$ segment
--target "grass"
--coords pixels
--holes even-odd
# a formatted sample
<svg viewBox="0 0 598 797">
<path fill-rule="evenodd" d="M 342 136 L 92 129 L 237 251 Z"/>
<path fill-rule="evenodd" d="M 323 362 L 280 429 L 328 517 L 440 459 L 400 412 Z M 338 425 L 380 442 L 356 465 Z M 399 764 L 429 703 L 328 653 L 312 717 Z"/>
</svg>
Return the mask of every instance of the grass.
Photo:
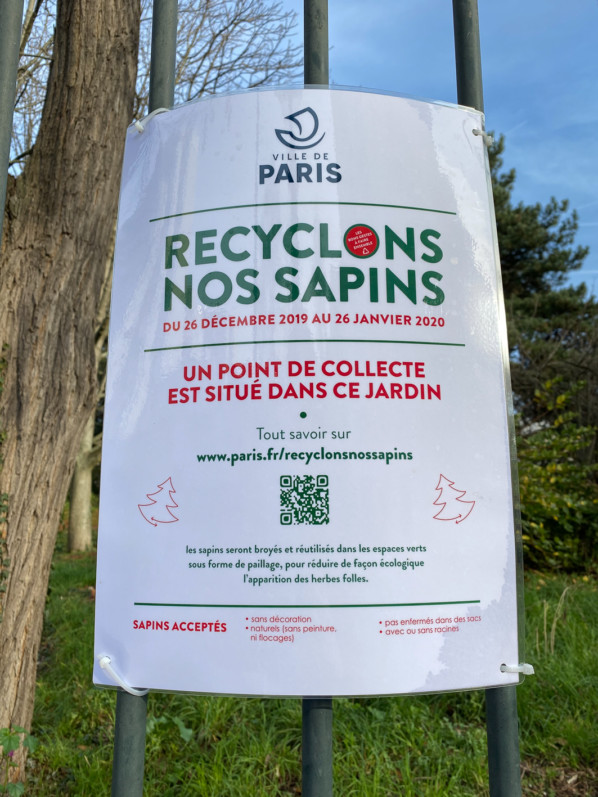
<svg viewBox="0 0 598 797">
<path fill-rule="evenodd" d="M 555 797 L 598 795 L 598 727 L 598 581 L 594 578 L 528 574 L 526 590 L 527 658 L 537 669 L 518 689 L 524 795 Z M 149 696 L 144 796 L 204 797 L 269 797 L 301 794 L 301 709 L 300 700 L 220 698 L 157 693 Z M 334 700 L 334 790 L 343 797 L 384 797 L 398 795 L 418 797 L 484 797 L 488 790 L 483 691 L 409 697 Z M 33 732 L 40 744 L 28 764 L 27 795 L 92 797 L 110 792 L 115 692 L 92 687 L 94 554 L 67 555 L 59 546 L 53 564 L 40 657 Z"/>
</svg>

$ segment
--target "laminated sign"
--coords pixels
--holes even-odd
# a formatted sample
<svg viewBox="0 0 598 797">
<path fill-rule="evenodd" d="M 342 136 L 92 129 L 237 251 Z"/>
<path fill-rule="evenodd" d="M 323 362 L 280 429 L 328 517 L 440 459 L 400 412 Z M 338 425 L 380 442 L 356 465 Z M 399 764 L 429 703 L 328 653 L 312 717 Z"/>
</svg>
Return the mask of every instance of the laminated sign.
<svg viewBox="0 0 598 797">
<path fill-rule="evenodd" d="M 242 93 L 205 100 L 153 116 L 127 134 L 116 245 L 103 451 L 96 615 L 95 683 L 113 686 L 113 676 L 96 661 L 102 657 L 125 683 L 138 688 L 249 695 L 367 695 L 452 690 L 518 683 L 519 675 L 500 670 L 518 663 L 518 611 L 508 415 L 506 342 L 483 119 L 474 109 L 346 90 L 292 89 Z"/>
</svg>

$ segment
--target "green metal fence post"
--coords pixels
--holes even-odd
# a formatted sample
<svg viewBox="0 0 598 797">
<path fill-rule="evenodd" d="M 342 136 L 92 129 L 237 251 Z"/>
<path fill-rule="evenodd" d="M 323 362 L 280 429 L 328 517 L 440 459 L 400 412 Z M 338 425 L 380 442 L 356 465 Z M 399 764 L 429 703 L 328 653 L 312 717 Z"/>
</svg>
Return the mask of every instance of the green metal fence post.
<svg viewBox="0 0 598 797">
<path fill-rule="evenodd" d="M 479 23 L 477 0 L 453 0 L 453 12 L 458 103 L 484 112 Z"/>
<path fill-rule="evenodd" d="M 112 783 L 111 793 L 112 797 L 143 797 L 143 788 L 146 723 L 147 703 L 147 696 L 136 696 L 123 691 L 118 691 L 117 698 Z"/>
<path fill-rule="evenodd" d="M 489 779 L 491 797 L 521 797 L 521 780 L 516 687 L 509 686 L 486 690 L 486 713 Z"/>
<path fill-rule="evenodd" d="M 333 790 L 332 761 L 332 698 L 305 698 L 302 702 L 302 792 L 304 797 L 332 797 Z M 304 0 L 304 84 L 309 85 L 329 85 L 328 33 L 328 0 Z"/>
<path fill-rule="evenodd" d="M 306 797 L 332 797 L 333 792 L 332 743 L 332 700 L 328 698 L 311 698 L 302 700 L 302 794 Z"/>
<path fill-rule="evenodd" d="M 329 85 L 329 56 L 328 33 L 328 0 L 304 0 L 304 83 L 310 85 Z"/>
<path fill-rule="evenodd" d="M 13 114 L 15 100 L 21 29 L 23 10 L 23 0 L 4 0 L 0 5 L 0 168 L 2 172 L 0 179 L 0 242 L 1 242 L 6 194 L 8 163 L 9 165 Z"/>
<path fill-rule="evenodd" d="M 175 72 L 176 66 L 176 43 L 178 8 L 178 0 L 154 0 L 153 6 L 149 101 L 149 113 L 161 107 L 171 107 L 174 103 Z"/>
<path fill-rule="evenodd" d="M 519 738 L 516 686 L 507 686 L 486 690 L 486 715 L 489 777 L 491 797 L 521 797 Z M 453 0 L 453 10 L 458 103 L 484 111 L 478 9 L 477 0 Z"/>
<path fill-rule="evenodd" d="M 147 696 L 136 696 L 120 690 L 117 697 L 112 785 L 112 797 L 142 797 L 146 727 Z M 152 22 L 152 45 L 150 71 L 149 112 L 161 107 L 171 107 L 174 103 L 174 97 L 178 0 L 154 0 Z"/>
</svg>

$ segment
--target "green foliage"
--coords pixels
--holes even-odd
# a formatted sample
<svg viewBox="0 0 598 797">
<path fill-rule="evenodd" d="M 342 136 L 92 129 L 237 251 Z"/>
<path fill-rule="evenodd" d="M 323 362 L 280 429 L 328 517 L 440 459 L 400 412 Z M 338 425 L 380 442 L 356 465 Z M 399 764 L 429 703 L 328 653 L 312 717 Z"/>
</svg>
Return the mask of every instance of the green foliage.
<svg viewBox="0 0 598 797">
<path fill-rule="evenodd" d="M 7 794 L 13 797 L 24 794 L 25 786 L 21 783 L 10 783 L 9 779 L 10 769 L 18 767 L 13 758 L 15 753 L 22 747 L 33 753 L 37 746 L 37 740 L 24 728 L 16 726 L 11 728 L 0 728 L 0 794 Z"/>
<path fill-rule="evenodd" d="M 567 577 L 551 575 L 534 575 L 529 578 L 526 593 L 526 659 L 534 664 L 536 674 L 518 689 L 518 705 L 521 724 L 521 741 L 524 769 L 528 771 L 530 794 L 594 795 L 598 793 L 598 774 L 595 766 L 598 747 L 598 727 L 595 721 L 598 707 L 598 581 L 590 576 Z M 575 788 L 565 788 L 568 778 L 576 782 Z M 556 773 L 561 767 L 567 776 L 560 779 Z M 549 787 L 556 782 L 562 783 L 560 791 Z"/>
<path fill-rule="evenodd" d="M 527 660 L 534 664 L 537 675 L 529 678 L 518 688 L 524 795 L 556 794 L 555 787 L 564 778 L 577 775 L 580 795 L 597 793 L 593 756 L 597 747 L 595 717 L 598 713 L 598 584 L 592 577 L 545 577 L 531 574 L 526 592 L 527 612 Z M 153 797 L 199 797 L 204 794 L 231 797 L 279 797 L 301 794 L 301 705 L 299 700 L 229 698 L 151 693 L 149 697 L 144 796 Z M 414 696 L 334 700 L 334 793 L 349 797 L 383 797 L 400 794 L 411 797 L 488 797 L 488 784 L 483 691 Z M 42 648 L 33 729 L 40 743 L 29 765 L 28 797 L 98 796 L 107 794 L 111 777 L 115 692 L 92 688 L 94 554 L 55 554 Z"/>
<path fill-rule="evenodd" d="M 589 249 L 574 244 L 578 225 L 576 212 L 569 213 L 568 202 L 553 199 L 545 206 L 512 203 L 515 171 L 502 172 L 504 141 L 502 136 L 490 149 L 490 158 L 511 357 L 511 376 L 518 423 L 518 448 L 524 543 L 527 564 L 536 567 L 574 570 L 592 567 L 596 562 L 595 543 L 597 539 L 596 430 L 598 422 L 598 305 L 583 284 L 576 288 L 566 287 L 567 275 L 581 267 Z"/>
<path fill-rule="evenodd" d="M 576 413 L 568 409 L 576 388 L 563 391 L 561 378 L 549 382 L 535 392 L 536 419 L 531 426 L 520 422 L 518 441 L 519 469 L 524 550 L 528 564 L 541 569 L 584 570 L 594 561 L 598 537 L 598 486 L 595 480 L 597 465 L 589 456 L 595 440 L 595 428 L 582 426 L 577 422 Z"/>
<path fill-rule="evenodd" d="M 550 379 L 561 378 L 567 390 L 584 379 L 588 390 L 579 396 L 577 408 L 581 425 L 598 425 L 598 405 L 592 392 L 597 386 L 596 354 L 598 306 L 583 284 L 575 288 L 565 286 L 567 276 L 581 267 L 589 249 L 573 245 L 578 226 L 576 213 L 567 214 L 569 204 L 552 199 L 546 206 L 513 204 L 511 197 L 515 179 L 514 170 L 501 174 L 504 141 L 502 137 L 491 147 L 490 156 L 502 276 L 506 307 L 511 358 L 511 371 L 516 407 L 527 423 L 534 423 L 537 411 L 536 392 Z"/>
<path fill-rule="evenodd" d="M 536 394 L 547 380 L 561 379 L 565 388 L 573 388 L 583 382 L 583 389 L 576 389 L 569 404 L 577 411 L 579 424 L 598 426 L 598 403 L 596 399 L 598 384 L 597 360 L 598 324 L 598 306 L 593 298 L 585 298 L 585 287 L 581 286 L 546 293 L 525 299 L 509 299 L 507 305 L 512 362 L 511 370 L 518 411 L 531 423 L 536 419 L 538 409 Z"/>
<path fill-rule="evenodd" d="M 511 197 L 515 181 L 515 171 L 502 172 L 504 145 L 504 137 L 500 136 L 491 146 L 489 152 L 504 292 L 508 298 L 516 297 L 525 298 L 547 293 L 563 286 L 569 273 L 580 268 L 589 250 L 583 247 L 573 247 L 578 222 L 575 210 L 568 217 L 568 200 L 559 202 L 553 197 L 544 208 L 540 204 L 528 205 L 521 203 L 513 206 Z"/>
</svg>

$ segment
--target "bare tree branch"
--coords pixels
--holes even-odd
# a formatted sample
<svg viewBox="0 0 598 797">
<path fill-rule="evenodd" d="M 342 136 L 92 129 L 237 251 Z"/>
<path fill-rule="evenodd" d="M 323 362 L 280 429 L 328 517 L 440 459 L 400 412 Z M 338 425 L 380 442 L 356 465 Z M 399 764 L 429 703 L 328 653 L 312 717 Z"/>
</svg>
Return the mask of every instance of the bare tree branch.
<svg viewBox="0 0 598 797">
<path fill-rule="evenodd" d="M 262 0 L 194 0 L 180 3 L 177 39 L 177 55 L 175 100 L 177 104 L 197 99 L 203 95 L 261 87 L 276 82 L 291 82 L 299 77 L 301 69 L 301 49 L 292 43 L 292 35 L 296 25 L 296 15 L 283 10 L 281 3 Z M 10 168 L 15 176 L 24 168 L 28 155 L 32 152 L 43 107 L 46 85 L 53 55 L 55 16 L 55 3 L 50 0 L 27 0 L 22 37 Z M 142 0 L 141 32 L 134 118 L 142 117 L 147 112 L 151 39 L 151 0 Z"/>
</svg>

